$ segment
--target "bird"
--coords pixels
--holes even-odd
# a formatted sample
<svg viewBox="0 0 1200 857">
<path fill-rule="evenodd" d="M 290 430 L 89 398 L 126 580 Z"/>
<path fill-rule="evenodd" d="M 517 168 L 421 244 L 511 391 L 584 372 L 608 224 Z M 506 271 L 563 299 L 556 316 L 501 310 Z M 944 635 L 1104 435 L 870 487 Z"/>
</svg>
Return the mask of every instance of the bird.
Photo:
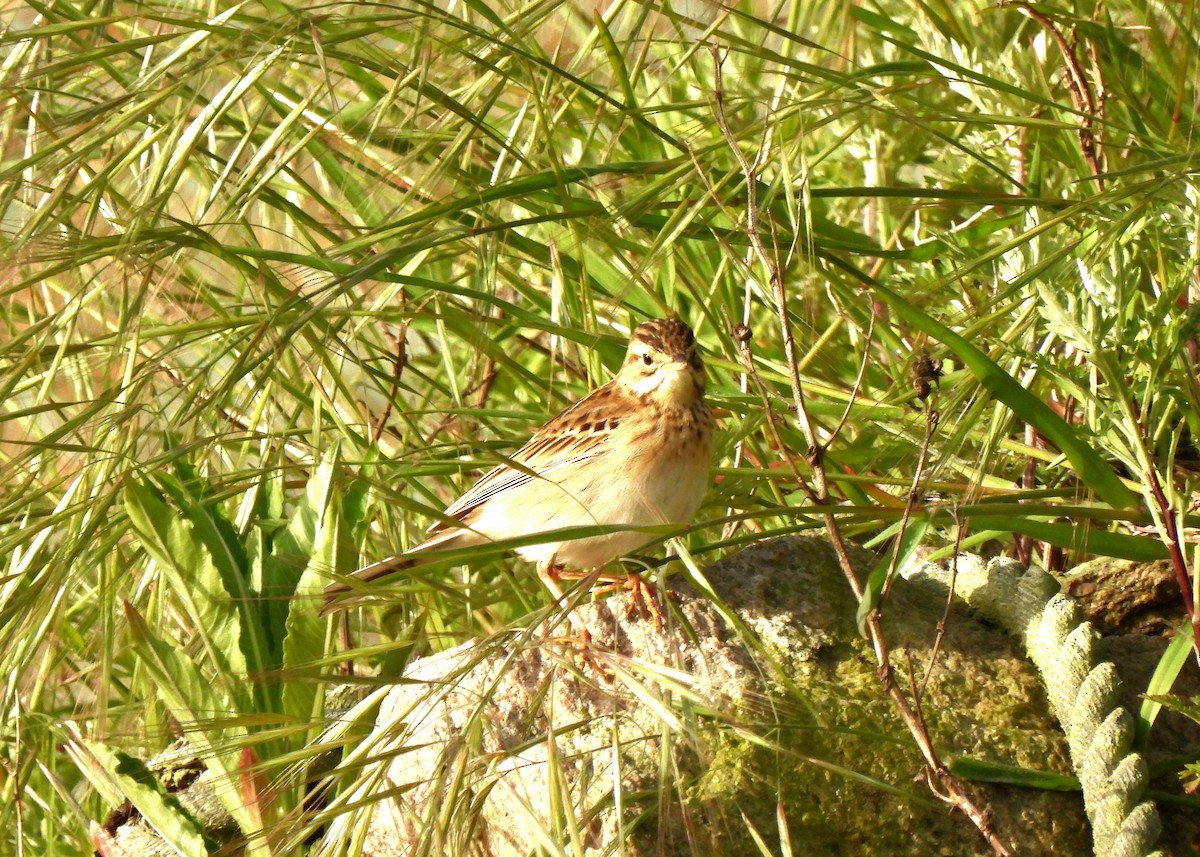
<svg viewBox="0 0 1200 857">
<path fill-rule="evenodd" d="M 426 540 L 405 552 L 367 566 L 324 588 L 322 615 L 338 607 L 342 596 L 386 574 L 437 559 L 432 552 L 566 529 L 606 525 L 618 530 L 524 545 L 514 549 L 524 559 L 536 564 L 543 581 L 553 580 L 567 569 L 594 570 L 653 541 L 653 533 L 619 528 L 655 525 L 685 525 L 691 522 L 709 488 L 715 417 L 705 402 L 706 372 L 691 327 L 676 319 L 654 319 L 639 324 L 631 334 L 625 357 L 616 377 L 550 419 L 517 452 L 483 476 L 428 529 Z"/>
</svg>

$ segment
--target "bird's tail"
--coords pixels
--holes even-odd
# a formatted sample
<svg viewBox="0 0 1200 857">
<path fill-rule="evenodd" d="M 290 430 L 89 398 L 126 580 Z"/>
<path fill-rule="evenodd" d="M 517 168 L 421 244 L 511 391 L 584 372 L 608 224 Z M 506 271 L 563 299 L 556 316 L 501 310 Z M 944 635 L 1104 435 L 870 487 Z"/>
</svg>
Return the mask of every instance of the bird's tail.
<svg viewBox="0 0 1200 857">
<path fill-rule="evenodd" d="M 436 560 L 436 556 L 424 556 L 425 552 L 433 549 L 460 546 L 462 531 L 447 531 L 440 533 L 406 552 L 373 563 L 355 571 L 347 578 L 337 581 L 326 586 L 322 593 L 324 602 L 318 615 L 324 616 L 344 605 L 340 596 L 360 589 L 360 585 L 369 583 L 379 578 L 394 572 L 410 568 Z"/>
</svg>

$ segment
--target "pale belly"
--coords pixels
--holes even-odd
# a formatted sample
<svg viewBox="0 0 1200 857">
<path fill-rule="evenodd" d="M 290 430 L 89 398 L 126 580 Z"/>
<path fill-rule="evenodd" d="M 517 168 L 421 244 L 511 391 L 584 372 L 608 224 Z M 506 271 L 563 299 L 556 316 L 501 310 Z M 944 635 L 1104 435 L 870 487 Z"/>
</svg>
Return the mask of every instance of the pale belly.
<svg viewBox="0 0 1200 857">
<path fill-rule="evenodd" d="M 473 531 L 494 539 L 551 532 L 563 528 L 598 526 L 680 526 L 691 522 L 709 486 L 709 449 L 707 445 L 686 456 L 661 451 L 651 458 L 608 461 L 558 482 L 539 478 L 509 492 L 502 507 L 493 502 L 472 525 Z M 660 538 L 662 533 L 628 531 L 542 543 L 519 548 L 516 552 L 528 561 L 577 569 L 594 569 Z"/>
</svg>

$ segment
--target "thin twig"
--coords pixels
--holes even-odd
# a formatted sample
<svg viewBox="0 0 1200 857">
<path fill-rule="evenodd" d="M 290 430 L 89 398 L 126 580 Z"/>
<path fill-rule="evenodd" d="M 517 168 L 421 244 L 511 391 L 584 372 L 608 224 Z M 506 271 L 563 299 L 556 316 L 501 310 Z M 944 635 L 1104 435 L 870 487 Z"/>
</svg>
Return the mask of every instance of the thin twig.
<svg viewBox="0 0 1200 857">
<path fill-rule="evenodd" d="M 391 383 L 385 401 L 383 412 L 377 417 L 370 421 L 371 431 L 369 445 L 373 447 L 377 445 L 390 418 L 394 399 L 399 393 L 400 380 L 404 369 L 408 363 L 406 340 L 408 324 L 411 319 L 405 319 L 399 332 L 394 334 L 389 331 L 385 326 L 381 325 L 381 331 L 392 343 L 394 351 L 392 362 L 392 370 Z"/>
<path fill-rule="evenodd" d="M 1098 188 L 1103 189 L 1103 162 L 1096 127 L 1101 118 L 1097 97 L 1076 55 L 1075 50 L 1054 22 L 1025 2 L 1003 3 L 1000 5 L 1011 5 L 1044 28 L 1058 46 L 1063 58 L 1066 71 L 1067 88 L 1071 96 L 1073 105 L 1080 115 L 1078 132 L 1081 152 L 1097 183 Z"/>
<path fill-rule="evenodd" d="M 818 507 L 826 509 L 823 513 L 826 529 L 848 583 L 860 602 L 864 596 L 862 585 L 850 559 L 835 518 L 828 509 L 829 499 L 828 482 L 824 466 L 824 447 L 819 441 L 808 415 L 787 305 L 782 269 L 777 254 L 769 255 L 758 232 L 759 215 L 757 204 L 757 167 L 750 164 L 730 128 L 725 114 L 721 56 L 717 47 L 710 47 L 715 73 L 714 81 L 715 119 L 729 147 L 739 162 L 747 185 L 747 211 L 743 229 L 768 278 L 775 299 L 796 413 L 809 448 L 807 457 L 813 472 L 813 490 Z M 1007 857 L 1010 853 L 995 832 L 988 812 L 977 807 L 940 759 L 921 717 L 905 697 L 894 677 L 887 644 L 882 631 L 880 614 L 877 608 L 867 615 L 867 630 L 877 657 L 879 679 L 926 760 L 932 791 L 966 815 L 989 843 L 997 857 Z M 941 790 L 933 787 L 934 778 Z"/>
<path fill-rule="evenodd" d="M 1150 466 L 1146 474 L 1151 494 L 1159 507 L 1163 522 L 1164 535 L 1172 568 L 1175 574 L 1192 630 L 1194 652 L 1200 661 L 1200 615 L 1195 612 L 1190 575 L 1188 571 L 1186 558 L 1183 552 L 1183 541 L 1178 528 L 1175 510 L 1164 492 L 1156 470 Z"/>
<path fill-rule="evenodd" d="M 863 345 L 863 358 L 860 362 L 859 372 L 850 393 L 846 406 L 838 423 L 830 434 L 831 441 L 839 436 L 849 418 L 854 404 L 858 399 L 864 379 L 869 360 L 869 354 L 873 338 L 875 319 L 873 315 L 869 317 L 868 327 Z"/>
<path fill-rule="evenodd" d="M 903 537 L 916 504 L 920 483 L 924 473 L 932 437 L 940 421 L 939 413 L 931 407 L 927 412 L 925 434 L 906 500 L 903 512 L 895 539 L 890 566 L 882 587 L 876 609 L 878 610 L 889 591 L 896 572 L 902 547 Z"/>
<path fill-rule="evenodd" d="M 769 256 L 757 230 L 758 215 L 757 198 L 757 167 L 750 164 L 732 132 L 725 117 L 723 82 L 719 49 L 715 46 L 710 46 L 715 68 L 715 82 L 716 120 L 730 148 L 742 168 L 747 188 L 747 217 L 743 228 L 761 264 L 767 272 L 770 285 L 780 309 L 779 316 L 786 360 L 788 367 L 793 396 L 797 404 L 800 422 L 806 438 L 810 440 L 810 456 L 822 454 L 813 440 L 815 436 L 808 415 L 799 374 L 795 343 L 789 316 L 786 311 L 786 296 L 782 282 L 782 273 L 777 263 L 777 258 Z"/>
<path fill-rule="evenodd" d="M 383 411 L 376 420 L 372 421 L 372 429 L 369 446 L 377 445 L 391 415 L 393 404 L 399 394 L 400 381 L 404 370 L 408 364 L 407 345 L 407 334 L 412 321 L 423 312 L 433 299 L 431 295 L 421 302 L 412 313 L 406 315 L 395 334 L 383 329 L 384 335 L 392 340 L 394 351 L 391 382 Z M 406 311 L 407 295 L 402 289 L 400 295 L 400 307 L 402 312 Z"/>
<path fill-rule="evenodd" d="M 733 337 L 739 344 L 745 368 L 746 375 L 752 379 L 766 410 L 766 424 L 776 449 L 790 468 L 796 482 L 815 505 L 821 503 L 817 495 L 804 477 L 782 438 L 775 423 L 775 417 L 771 405 L 770 393 L 754 365 L 750 346 L 751 332 L 750 328 L 742 324 L 736 324 L 732 331 Z"/>
<path fill-rule="evenodd" d="M 825 449 L 818 440 L 807 410 L 787 305 L 781 269 L 777 259 L 768 254 L 757 229 L 758 218 L 757 199 L 757 170 L 747 160 L 729 126 L 725 113 L 720 51 L 713 45 L 710 49 L 714 64 L 715 117 L 726 141 L 742 168 L 747 185 L 747 216 L 743 229 L 761 264 L 767 272 L 776 303 L 795 408 L 801 429 L 808 444 L 807 459 L 813 471 L 813 482 L 818 504 L 828 504 L 829 492 L 823 461 Z M 862 585 L 855 572 L 845 544 L 832 514 L 826 511 L 823 515 L 829 537 L 844 573 L 857 598 L 863 598 Z"/>
<path fill-rule="evenodd" d="M 783 456 L 797 483 L 811 500 L 816 501 L 816 495 L 800 471 L 790 450 L 779 435 L 774 422 L 772 400 L 776 398 L 761 379 L 754 365 L 749 343 L 753 334 L 749 326 L 752 290 L 747 280 L 743 306 L 743 320 L 732 324 L 726 315 L 731 336 L 738 344 L 746 370 L 741 373 L 740 386 L 742 393 L 748 392 L 749 382 L 753 381 L 763 403 L 770 431 L 778 453 Z M 693 149 L 687 149 L 700 180 L 705 183 L 708 197 L 731 222 L 738 222 L 738 216 L 726 206 L 716 188 L 708 181 L 707 176 Z M 729 520 L 723 528 L 722 539 L 730 539 L 741 521 Z M 743 442 L 740 438 L 734 450 L 734 467 L 738 465 L 744 452 Z M 720 235 L 715 238 L 732 256 L 732 249 Z M 727 516 L 732 516 L 733 508 L 727 508 Z M 795 242 L 789 250 L 789 256 L 795 246 Z"/>
<path fill-rule="evenodd" d="M 914 693 L 915 704 L 919 708 L 927 686 L 930 680 L 939 650 L 946 634 L 949 616 L 953 601 L 958 569 L 958 561 L 960 545 L 966 529 L 956 517 L 956 533 L 951 562 L 951 571 L 948 591 L 942 615 L 938 622 L 927 668 L 921 683 Z"/>
</svg>

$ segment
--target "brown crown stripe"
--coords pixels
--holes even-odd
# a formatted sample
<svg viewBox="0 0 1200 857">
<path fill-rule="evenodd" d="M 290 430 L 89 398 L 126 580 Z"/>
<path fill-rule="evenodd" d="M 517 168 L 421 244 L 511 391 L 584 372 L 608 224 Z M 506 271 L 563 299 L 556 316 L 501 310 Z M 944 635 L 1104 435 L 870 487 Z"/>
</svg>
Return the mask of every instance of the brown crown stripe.
<svg viewBox="0 0 1200 857">
<path fill-rule="evenodd" d="M 681 321 L 669 320 L 653 320 L 639 325 L 633 332 L 633 340 L 644 343 L 654 349 L 667 354 L 679 354 L 688 352 L 694 346 L 694 335 L 690 328 Z"/>
</svg>

